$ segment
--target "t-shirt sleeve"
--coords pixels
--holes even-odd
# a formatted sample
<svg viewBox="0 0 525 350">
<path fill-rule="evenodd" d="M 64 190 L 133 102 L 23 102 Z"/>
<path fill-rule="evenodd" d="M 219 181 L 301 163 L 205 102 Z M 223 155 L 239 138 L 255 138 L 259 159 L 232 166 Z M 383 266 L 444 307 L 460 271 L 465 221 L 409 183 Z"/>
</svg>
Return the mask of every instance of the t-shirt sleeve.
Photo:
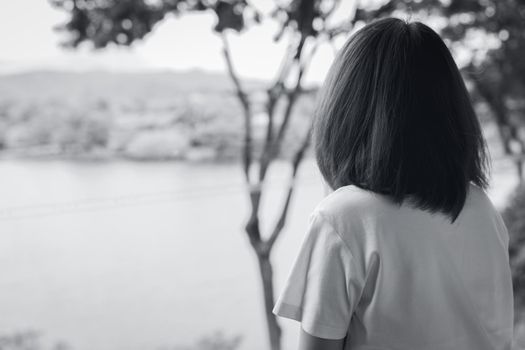
<svg viewBox="0 0 525 350">
<path fill-rule="evenodd" d="M 319 338 L 330 339 L 341 339 L 346 336 L 352 315 L 363 287 L 363 277 L 360 273 L 361 269 L 353 257 L 349 248 L 335 230 L 328 218 L 315 210 L 309 217 L 307 232 L 284 287 L 273 309 L 275 315 L 299 321 L 303 330 L 308 333 Z"/>
<path fill-rule="evenodd" d="M 504 221 L 500 213 L 496 210 L 495 209 L 495 213 L 496 219 L 498 223 L 498 227 L 501 238 L 502 239 L 504 248 L 508 251 L 509 247 L 510 239 L 508 230 Z"/>
</svg>

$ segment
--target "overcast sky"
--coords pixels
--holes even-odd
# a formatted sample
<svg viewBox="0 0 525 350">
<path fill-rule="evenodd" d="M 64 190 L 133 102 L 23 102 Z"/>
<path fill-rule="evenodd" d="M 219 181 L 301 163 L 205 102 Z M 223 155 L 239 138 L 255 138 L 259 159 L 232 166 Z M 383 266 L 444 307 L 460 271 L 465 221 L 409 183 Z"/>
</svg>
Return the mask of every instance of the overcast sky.
<svg viewBox="0 0 525 350">
<path fill-rule="evenodd" d="M 183 70 L 195 68 L 216 71 L 224 71 L 224 63 L 221 53 L 221 42 L 219 37 L 211 31 L 215 20 L 213 14 L 203 13 L 186 15 L 178 18 L 168 18 L 157 26 L 144 41 L 138 42 L 130 48 L 114 47 L 99 51 L 94 51 L 87 45 L 75 51 L 62 48 L 58 44 L 65 34 L 54 31 L 53 27 L 66 19 L 66 14 L 52 7 L 47 0 L 13 0 L 0 2 L 0 72 L 7 73 L 24 70 L 45 69 L 83 70 L 96 69 L 138 71 L 149 69 L 170 69 Z M 262 25 L 254 27 L 240 36 L 231 33 L 231 46 L 236 66 L 241 76 L 269 79 L 274 76 L 285 48 L 286 41 L 276 44 L 270 39 L 277 30 L 275 22 L 268 18 Z M 334 48 L 328 45 L 323 45 L 318 50 L 307 76 L 308 81 L 321 81 L 325 75 L 334 55 Z M 344 0 L 333 21 L 338 21 L 352 14 L 354 0 Z M 265 13 L 269 10 L 273 1 L 261 0 L 252 2 Z M 335 45 L 339 48 L 346 38 L 342 37 Z"/>
</svg>

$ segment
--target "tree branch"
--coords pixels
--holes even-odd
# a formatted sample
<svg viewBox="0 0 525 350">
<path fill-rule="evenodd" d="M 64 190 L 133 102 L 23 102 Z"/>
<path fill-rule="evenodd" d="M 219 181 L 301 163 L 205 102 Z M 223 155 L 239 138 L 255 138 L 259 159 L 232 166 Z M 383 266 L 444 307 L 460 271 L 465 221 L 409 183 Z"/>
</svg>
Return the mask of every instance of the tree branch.
<svg viewBox="0 0 525 350">
<path fill-rule="evenodd" d="M 264 158 L 268 152 L 273 139 L 273 125 L 275 108 L 285 89 L 284 80 L 288 75 L 293 62 L 293 54 L 295 51 L 292 41 L 288 46 L 282 61 L 275 81 L 267 91 L 268 99 L 266 106 L 266 108 L 268 119 L 265 142 L 261 158 Z"/>
<path fill-rule="evenodd" d="M 250 191 L 251 211 L 250 217 L 245 227 L 245 230 L 249 237 L 250 242 L 252 246 L 258 254 L 261 252 L 261 237 L 259 224 L 258 209 L 260 204 L 261 192 L 260 186 L 253 186 L 248 190 Z"/>
<path fill-rule="evenodd" d="M 243 162 L 243 167 L 245 175 L 246 181 L 249 185 L 251 184 L 250 177 L 250 170 L 252 162 L 252 150 L 253 146 L 252 135 L 252 112 L 248 96 L 241 84 L 240 80 L 233 66 L 229 45 L 225 33 L 221 31 L 221 37 L 223 44 L 223 53 L 226 63 L 228 72 L 235 86 L 236 92 L 244 112 L 245 126 L 243 154 L 242 158 Z"/>
<path fill-rule="evenodd" d="M 248 184 L 251 207 L 251 212 L 250 217 L 244 229 L 248 235 L 251 244 L 258 254 L 261 249 L 261 239 L 258 213 L 261 195 L 261 190 L 260 186 L 251 182 L 250 177 L 250 170 L 252 162 L 252 112 L 250 102 L 237 74 L 234 69 L 228 42 L 225 34 L 221 32 L 221 38 L 223 42 L 223 53 L 227 66 L 228 72 L 235 86 L 236 92 L 243 109 L 245 120 L 245 134 L 243 152 L 243 167 L 247 184 Z"/>
<path fill-rule="evenodd" d="M 302 54 L 296 55 L 299 65 L 299 70 L 294 88 L 286 92 L 287 98 L 287 103 L 281 124 L 277 136 L 269 146 L 267 152 L 264 153 L 261 162 L 259 172 L 259 181 L 263 180 L 270 164 L 278 154 L 284 138 L 286 130 L 287 130 L 293 109 L 297 98 L 302 91 L 302 80 L 307 68 L 313 57 L 319 44 L 316 42 L 308 57 L 302 61 L 300 59 Z M 302 48 L 304 43 L 300 43 L 300 47 Z"/>
<path fill-rule="evenodd" d="M 265 243 L 265 249 L 271 250 L 275 242 L 276 241 L 285 225 L 291 199 L 294 192 L 295 185 L 295 181 L 297 176 L 298 169 L 301 162 L 310 143 L 313 127 L 313 123 L 311 123 L 305 136 L 302 142 L 293 159 L 292 164 L 292 172 L 289 184 L 287 193 L 282 211 L 280 216 L 273 230 L 271 235 Z"/>
</svg>

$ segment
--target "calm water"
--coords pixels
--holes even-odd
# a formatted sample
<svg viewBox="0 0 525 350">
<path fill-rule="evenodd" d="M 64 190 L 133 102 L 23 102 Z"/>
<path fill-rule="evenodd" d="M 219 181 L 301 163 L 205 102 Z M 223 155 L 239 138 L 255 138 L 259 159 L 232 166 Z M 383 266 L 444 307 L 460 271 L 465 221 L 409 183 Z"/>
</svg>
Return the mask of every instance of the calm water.
<svg viewBox="0 0 525 350">
<path fill-rule="evenodd" d="M 101 163 L 47 162 L 3 160 L 0 165 L 0 333 L 30 329 L 42 331 L 46 341 L 62 340 L 79 350 L 156 350 L 161 347 L 190 344 L 202 336 L 221 330 L 228 335 L 243 334 L 242 350 L 267 350 L 266 334 L 257 264 L 242 229 L 248 214 L 248 202 L 240 169 L 237 165 L 202 165 L 120 162 Z M 319 176 L 312 161 L 306 161 L 302 168 L 287 227 L 276 246 L 274 254 L 277 290 L 282 286 L 302 238 L 308 214 L 324 195 Z M 287 164 L 279 163 L 272 169 L 262 209 L 262 223 L 272 223 L 280 206 L 289 169 Z M 504 165 L 495 166 L 493 186 L 489 194 L 497 206 L 502 206 L 508 193 L 512 190 L 515 180 Z M 284 328 L 284 343 L 288 349 L 294 349 L 299 326 L 291 321 L 282 321 Z"/>
</svg>

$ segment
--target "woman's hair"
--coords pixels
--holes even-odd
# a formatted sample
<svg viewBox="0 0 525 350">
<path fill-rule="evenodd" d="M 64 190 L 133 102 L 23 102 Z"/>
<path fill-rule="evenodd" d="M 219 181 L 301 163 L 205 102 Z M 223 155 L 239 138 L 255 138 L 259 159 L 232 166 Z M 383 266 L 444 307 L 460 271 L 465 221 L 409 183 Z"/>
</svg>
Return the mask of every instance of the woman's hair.
<svg viewBox="0 0 525 350">
<path fill-rule="evenodd" d="M 484 189 L 488 186 L 489 159 L 481 129 L 462 78 L 449 50 L 438 34 L 421 22 L 408 22 L 394 18 L 385 18 L 368 24 L 353 35 L 338 53 L 320 92 L 315 114 L 313 134 L 316 160 L 326 182 L 334 190 L 342 186 L 352 185 L 391 197 L 398 204 L 409 198 L 419 208 L 433 212 L 439 211 L 451 217 L 452 223 L 456 220 L 466 201 L 470 181 Z"/>
</svg>

